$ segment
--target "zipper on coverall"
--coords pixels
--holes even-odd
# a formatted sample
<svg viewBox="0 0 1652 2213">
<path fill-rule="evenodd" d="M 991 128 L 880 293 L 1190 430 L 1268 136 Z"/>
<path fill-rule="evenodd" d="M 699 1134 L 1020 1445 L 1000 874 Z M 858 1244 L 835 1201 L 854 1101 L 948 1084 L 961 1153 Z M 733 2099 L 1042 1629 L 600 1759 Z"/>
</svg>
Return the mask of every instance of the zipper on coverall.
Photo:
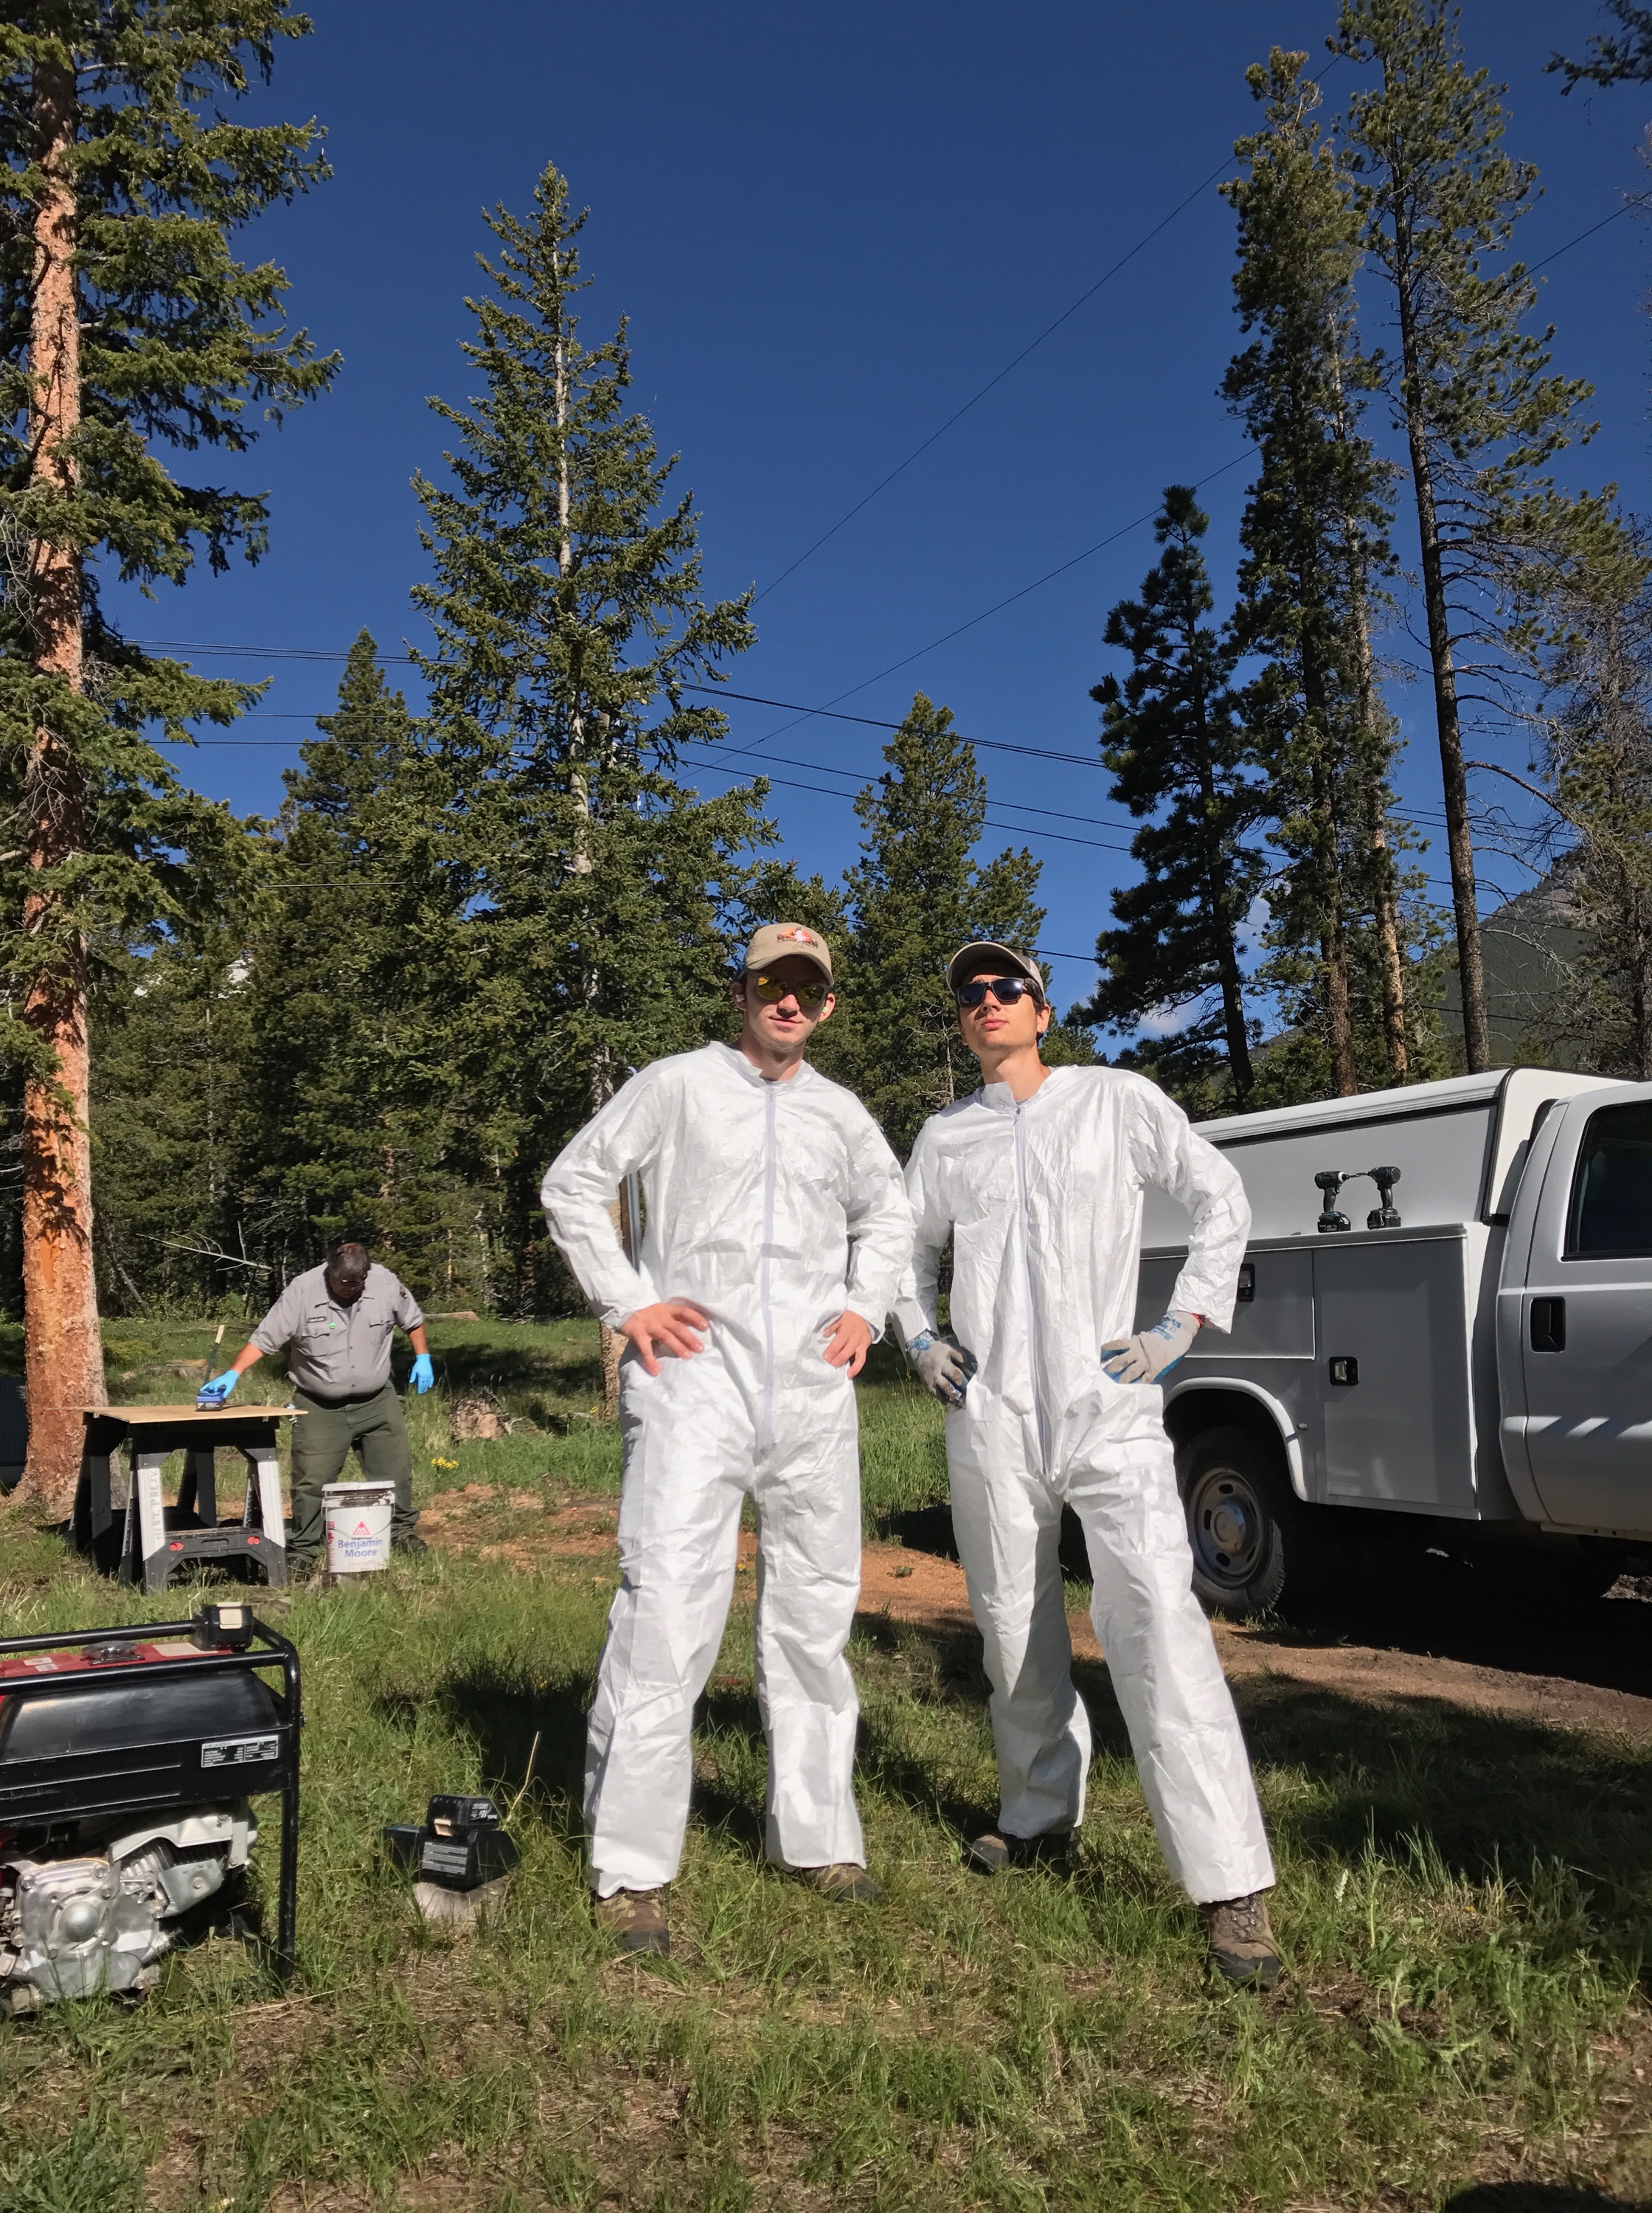
<svg viewBox="0 0 1652 2213">
<path fill-rule="evenodd" d="M 759 1436 L 759 1451 L 768 1452 L 773 1442 L 774 1350 L 774 1325 L 771 1295 L 777 1175 L 777 1087 L 771 1082 L 765 1082 L 764 1211 L 759 1267 L 759 1294 L 765 1338 L 765 1361 Z"/>
<path fill-rule="evenodd" d="M 1036 1301 L 1031 1260 L 1030 1218 L 1026 1156 L 1025 1102 L 1016 1105 L 1014 1116 L 1015 1152 L 1018 1198 L 1018 1229 L 1025 1302 L 1028 1367 L 1040 1460 L 1039 1474 L 1047 1474 L 1050 1454 L 1040 1386 Z"/>
</svg>

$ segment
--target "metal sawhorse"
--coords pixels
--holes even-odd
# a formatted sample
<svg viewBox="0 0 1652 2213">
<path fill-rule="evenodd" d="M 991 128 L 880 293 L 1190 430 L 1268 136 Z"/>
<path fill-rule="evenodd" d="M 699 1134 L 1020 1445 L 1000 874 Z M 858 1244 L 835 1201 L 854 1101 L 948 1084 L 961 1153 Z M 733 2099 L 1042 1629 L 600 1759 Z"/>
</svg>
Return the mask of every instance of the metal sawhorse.
<svg viewBox="0 0 1652 2213">
<path fill-rule="evenodd" d="M 176 1572 L 194 1563 L 246 1559 L 260 1569 L 269 1587 L 287 1582 L 286 1548 L 277 1449 L 278 1425 L 302 1413 L 292 1406 L 201 1410 L 191 1405 L 85 1408 L 85 1440 L 72 1528 L 81 1548 L 96 1554 L 113 1524 L 113 1465 L 123 1445 L 131 1447 L 125 1480 L 125 1511 L 118 1567 L 120 1581 L 162 1592 Z M 240 1523 L 218 1523 L 215 1454 L 221 1447 L 239 1451 L 247 1465 L 244 1503 Z M 168 1454 L 180 1449 L 185 1454 L 185 1470 L 171 1524 L 162 1495 L 162 1466 Z"/>
</svg>

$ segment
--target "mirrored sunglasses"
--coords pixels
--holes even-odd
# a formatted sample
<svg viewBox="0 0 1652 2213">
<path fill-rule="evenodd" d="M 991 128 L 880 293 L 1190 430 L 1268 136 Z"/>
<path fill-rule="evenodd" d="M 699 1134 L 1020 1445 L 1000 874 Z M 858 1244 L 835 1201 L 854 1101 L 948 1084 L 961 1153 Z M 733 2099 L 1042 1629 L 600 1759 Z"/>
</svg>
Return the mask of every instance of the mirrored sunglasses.
<svg viewBox="0 0 1652 2213">
<path fill-rule="evenodd" d="M 954 997 L 960 1008 L 972 1010 L 980 1008 L 990 993 L 1002 1007 L 1014 1005 L 1029 995 L 1041 1004 L 1041 995 L 1029 978 L 1020 977 L 995 978 L 980 977 L 968 979 L 955 988 Z"/>
<path fill-rule="evenodd" d="M 761 1000 L 767 1004 L 777 1004 L 789 996 L 795 997 L 802 1009 L 811 1012 L 819 1011 L 830 994 L 830 987 L 822 980 L 810 980 L 800 984 L 760 972 L 750 979 Z"/>
</svg>

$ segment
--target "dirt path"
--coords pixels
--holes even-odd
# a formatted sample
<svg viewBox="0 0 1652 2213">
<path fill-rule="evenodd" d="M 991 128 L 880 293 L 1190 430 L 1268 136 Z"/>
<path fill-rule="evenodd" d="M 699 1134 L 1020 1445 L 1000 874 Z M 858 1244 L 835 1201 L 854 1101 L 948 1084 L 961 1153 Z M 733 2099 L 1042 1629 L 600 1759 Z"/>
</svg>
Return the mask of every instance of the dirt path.
<svg viewBox="0 0 1652 2213">
<path fill-rule="evenodd" d="M 1274 1680 L 1381 1702 L 1428 1701 L 1560 1727 L 1615 1733 L 1652 1741 L 1652 1697 L 1564 1675 L 1536 1674 L 1387 1645 L 1319 1642 L 1290 1631 L 1217 1621 L 1214 1631 L 1224 1669 L 1233 1682 Z M 957 1561 L 899 1545 L 872 1545 L 863 1552 L 861 1613 L 941 1632 L 972 1631 L 963 1573 Z M 544 1556 L 611 1561 L 615 1552 L 615 1509 L 591 1501 L 546 1512 L 529 1534 L 479 1546 L 481 1556 L 514 1559 L 525 1566 Z M 478 1484 L 426 1509 L 420 1526 L 436 1545 L 456 1550 L 472 1534 L 463 1500 L 539 1509 L 544 1503 L 533 1494 L 501 1494 Z M 1086 1615 L 1068 1617 L 1075 1655 L 1096 1661 L 1104 1658 Z M 747 1533 L 741 1539 L 741 1578 L 751 1574 L 756 1539 Z"/>
<path fill-rule="evenodd" d="M 1652 1698 L 1558 1676 L 1537 1675 L 1396 1649 L 1338 1643 L 1329 1646 L 1282 1639 L 1280 1632 L 1217 1620 L 1213 1626 L 1224 1670 L 1232 1681 L 1271 1678 L 1331 1690 L 1364 1700 L 1399 1701 L 1427 1700 L 1558 1726 L 1606 1730 L 1652 1741 Z M 863 1555 L 862 1610 L 937 1630 L 967 1630 L 972 1626 L 962 1569 L 955 1561 L 892 1546 L 868 1546 Z M 1097 1661 L 1104 1658 L 1086 1614 L 1074 1613 L 1068 1618 L 1075 1655 Z"/>
</svg>

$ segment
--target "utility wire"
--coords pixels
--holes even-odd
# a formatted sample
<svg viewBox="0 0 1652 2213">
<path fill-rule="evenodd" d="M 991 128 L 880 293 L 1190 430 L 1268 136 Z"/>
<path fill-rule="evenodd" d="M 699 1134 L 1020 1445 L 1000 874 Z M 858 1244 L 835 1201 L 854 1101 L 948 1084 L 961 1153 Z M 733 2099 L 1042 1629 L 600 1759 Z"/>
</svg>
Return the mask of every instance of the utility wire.
<svg viewBox="0 0 1652 2213">
<path fill-rule="evenodd" d="M 1041 830 L 1029 830 L 1021 826 L 993 819 L 990 804 L 985 817 L 990 826 L 1038 842 L 1052 840 L 1112 851 L 1130 852 L 1131 847 Z M 852 803 L 857 793 L 806 783 L 783 777 L 765 777 L 767 783 L 784 788 L 805 790 Z M 741 772 L 707 760 L 694 765 L 738 780 Z M 1083 820 L 1093 819 L 1068 815 L 1064 819 Z M 1119 826 L 1102 823 L 1095 826 Z M 1021 810 L 1043 813 L 1046 810 Z"/>
<path fill-rule="evenodd" d="M 811 558 L 1045 343 L 1232 166 L 1233 156 L 1229 154 L 1186 197 L 1059 314 L 826 530 L 757 593 L 753 604 L 759 603 Z"/>
<path fill-rule="evenodd" d="M 981 624 L 1155 519 L 1159 509 L 1156 506 L 955 627 L 838 694 L 822 709 L 809 710 L 758 741 L 763 745 L 802 721 L 823 713 Z M 1198 490 L 1248 459 L 1249 448 L 1196 481 L 1192 489 Z"/>
<path fill-rule="evenodd" d="M 875 676 L 837 696 L 833 701 L 817 707 L 789 709 L 804 718 L 831 716 L 835 719 L 867 722 L 869 726 L 892 729 L 898 728 L 899 724 L 876 722 L 875 718 L 848 716 L 833 716 L 833 710 L 839 702 L 880 680 L 881 676 L 892 674 L 983 621 L 1070 570 L 1125 534 L 1153 519 L 1155 509 L 1118 530 L 1000 601 L 889 667 Z M 207 644 L 192 642 L 153 640 L 132 640 L 140 649 L 168 654 L 176 653 L 202 654 L 219 657 L 252 658 L 270 661 L 305 661 L 338 664 L 347 661 L 348 655 L 344 651 L 283 647 L 259 647 Z M 1631 196 L 1618 208 L 1537 261 L 1528 265 L 1528 273 L 1533 273 L 1559 258 L 1624 215 L 1634 210 L 1645 210 L 1649 204 L 1647 196 Z M 964 412 L 1032 351 L 1058 327 L 1123 265 L 1122 260 L 1099 280 L 1069 309 L 1035 339 L 970 401 L 960 413 Z M 1082 765 L 1094 766 L 1100 765 L 1078 756 L 1042 753 L 1040 749 L 1012 747 L 982 740 L 969 740 L 971 743 L 984 748 L 1035 753 L 1039 757 L 1069 760 Z M 680 688 L 714 697 L 747 700 L 780 706 L 787 704 L 761 699 L 759 696 L 733 692 L 720 686 L 701 686 L 685 685 Z M 1130 251 L 1133 254 L 1143 247 L 1197 196 L 1197 191 L 1168 215 L 1154 231 L 1149 233 Z M 389 654 L 380 651 L 375 656 L 381 666 L 414 666 L 414 656 L 410 654 Z M 1241 454 L 1196 482 L 1194 489 L 1199 489 L 1239 464 L 1247 455 Z M 262 719 L 286 719 L 313 720 L 311 716 L 296 714 L 290 716 L 273 710 L 267 710 L 261 713 Z M 1197 190 L 1203 191 L 1228 164 L 1225 160 Z M 959 418 L 954 414 L 925 444 L 930 443 Z M 771 589 L 790 572 L 789 568 L 764 589 Z M 924 448 L 920 446 L 901 467 L 908 466 Z M 217 741 L 227 743 L 244 743 L 259 742 L 250 741 Z M 844 522 L 858 510 L 857 506 L 842 519 Z M 1321 78 L 1340 57 L 1327 65 L 1326 70 L 1320 72 Z M 807 552 L 799 558 L 800 561 L 809 558 Z M 868 498 L 875 497 L 880 485 Z M 779 735 L 779 731 L 769 735 Z M 886 478 L 885 483 L 893 479 Z M 840 522 L 834 529 L 842 527 Z"/>
<path fill-rule="evenodd" d="M 799 721 L 824 717 L 879 730 L 895 731 L 903 726 L 899 721 L 835 711 L 832 705 L 809 705 L 748 693 L 718 686 L 684 684 L 680 688 L 685 692 L 714 699 L 766 705 L 792 714 Z M 210 645 L 175 641 L 132 641 L 145 650 L 213 655 L 344 662 L 346 654 L 316 649 Z M 994 751 L 1100 771 L 1104 765 L 1100 758 L 1005 741 L 997 741 L 967 736 L 963 733 L 952 734 L 978 750 Z M 283 710 L 252 710 L 244 719 L 290 719 L 314 723 L 317 716 Z M 299 740 L 219 739 L 206 737 L 192 741 L 201 745 L 289 745 Z M 408 656 L 378 655 L 381 665 L 406 660 Z M 336 705 L 325 710 L 329 715 L 336 713 Z M 190 741 L 167 740 L 170 744 Z M 1139 527 L 1139 521 L 1125 528 Z M 1078 561 L 1088 556 L 1074 557 Z"/>
<path fill-rule="evenodd" d="M 1648 202 L 1646 196 L 1632 195 L 1625 198 L 1618 208 L 1558 248 L 1527 266 L 1527 274 L 1531 275 L 1632 210 L 1645 210 Z"/>
<path fill-rule="evenodd" d="M 1234 155 L 1227 153 L 1210 173 L 1066 308 L 808 547 L 756 594 L 753 604 L 762 600 L 805 563 L 1060 328 L 1234 164 Z M 1341 55 L 1333 56 L 1316 75 L 1319 82 L 1341 64 Z"/>
</svg>

